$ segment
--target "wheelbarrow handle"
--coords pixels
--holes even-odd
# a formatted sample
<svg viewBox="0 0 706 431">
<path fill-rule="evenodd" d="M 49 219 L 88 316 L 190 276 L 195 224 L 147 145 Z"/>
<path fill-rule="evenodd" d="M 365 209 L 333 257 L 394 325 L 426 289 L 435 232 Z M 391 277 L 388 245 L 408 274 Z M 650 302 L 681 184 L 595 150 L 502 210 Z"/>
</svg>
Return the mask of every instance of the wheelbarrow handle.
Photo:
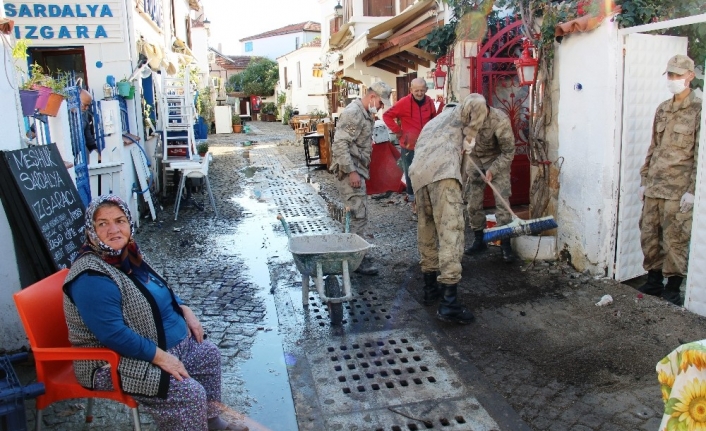
<svg viewBox="0 0 706 431">
<path fill-rule="evenodd" d="M 277 218 L 281 223 L 284 229 L 287 236 L 287 237 L 291 239 L 291 234 L 288 223 L 286 221 L 284 217 L 280 214 L 279 215 L 278 213 Z"/>
<path fill-rule="evenodd" d="M 345 210 L 345 214 L 344 233 L 350 233 L 350 229 L 351 213 L 350 207 L 345 207 L 344 212 Z"/>
</svg>

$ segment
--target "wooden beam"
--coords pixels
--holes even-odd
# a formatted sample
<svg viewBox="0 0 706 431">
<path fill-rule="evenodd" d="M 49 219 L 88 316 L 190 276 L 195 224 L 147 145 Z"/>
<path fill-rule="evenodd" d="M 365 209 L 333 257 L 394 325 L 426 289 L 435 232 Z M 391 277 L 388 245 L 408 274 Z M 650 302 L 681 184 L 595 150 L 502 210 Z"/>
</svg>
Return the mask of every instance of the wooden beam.
<svg viewBox="0 0 706 431">
<path fill-rule="evenodd" d="M 419 57 L 423 58 L 432 62 L 434 62 L 437 60 L 435 56 L 434 55 L 423 50 L 415 47 L 416 46 L 411 46 L 404 49 L 407 51 Z M 427 67 L 429 66 L 424 66 Z"/>
<path fill-rule="evenodd" d="M 407 51 L 404 51 L 397 54 L 398 56 L 414 63 L 418 65 L 421 65 L 427 68 L 431 67 L 430 66 L 430 61 L 427 60 L 413 55 Z"/>
<path fill-rule="evenodd" d="M 394 46 L 384 51 L 377 54 L 365 60 L 368 67 L 379 61 L 383 60 L 401 52 L 401 47 Z"/>
<path fill-rule="evenodd" d="M 383 66 L 396 70 L 396 74 L 407 71 L 405 70 L 407 69 L 393 62 L 389 61 L 389 59 L 387 59 L 381 61 L 375 64 L 385 65 Z"/>
<path fill-rule="evenodd" d="M 380 45 L 374 50 L 365 56 L 361 57 L 366 63 L 370 62 L 371 64 L 390 56 L 398 53 L 404 50 L 406 46 L 414 46 L 420 40 L 431 32 L 436 27 L 437 23 L 432 21 L 425 25 L 399 36 L 388 40 Z"/>
<path fill-rule="evenodd" d="M 371 66 L 376 67 L 381 69 L 394 75 L 398 75 L 400 73 L 398 70 L 391 68 L 388 67 L 383 64 L 378 63 Z"/>
<path fill-rule="evenodd" d="M 390 62 L 397 65 L 399 67 L 403 69 L 403 72 L 406 72 L 408 70 L 416 70 L 416 64 L 408 62 L 405 60 L 397 56 L 391 56 L 382 61 L 385 61 Z"/>
</svg>

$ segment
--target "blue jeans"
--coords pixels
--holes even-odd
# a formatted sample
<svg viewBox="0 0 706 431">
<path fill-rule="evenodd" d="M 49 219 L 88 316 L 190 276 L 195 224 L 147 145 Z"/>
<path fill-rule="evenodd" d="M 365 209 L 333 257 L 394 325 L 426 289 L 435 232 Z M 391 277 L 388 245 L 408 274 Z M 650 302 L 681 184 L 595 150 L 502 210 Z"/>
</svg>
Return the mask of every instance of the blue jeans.
<svg viewBox="0 0 706 431">
<path fill-rule="evenodd" d="M 408 150 L 401 147 L 401 157 L 403 169 L 406 185 L 406 192 L 408 196 L 408 202 L 414 202 L 415 200 L 414 193 L 409 175 L 409 167 L 412 163 L 414 156 L 414 150 Z"/>
</svg>

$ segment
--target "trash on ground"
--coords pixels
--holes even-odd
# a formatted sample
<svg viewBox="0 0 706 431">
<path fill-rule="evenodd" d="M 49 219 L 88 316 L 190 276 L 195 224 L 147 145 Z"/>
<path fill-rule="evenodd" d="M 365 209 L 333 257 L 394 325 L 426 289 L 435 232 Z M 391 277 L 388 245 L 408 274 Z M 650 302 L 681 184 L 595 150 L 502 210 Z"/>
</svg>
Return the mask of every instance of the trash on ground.
<svg viewBox="0 0 706 431">
<path fill-rule="evenodd" d="M 613 298 L 609 295 L 605 294 L 595 305 L 598 306 L 606 306 L 612 304 L 613 300 Z"/>
</svg>

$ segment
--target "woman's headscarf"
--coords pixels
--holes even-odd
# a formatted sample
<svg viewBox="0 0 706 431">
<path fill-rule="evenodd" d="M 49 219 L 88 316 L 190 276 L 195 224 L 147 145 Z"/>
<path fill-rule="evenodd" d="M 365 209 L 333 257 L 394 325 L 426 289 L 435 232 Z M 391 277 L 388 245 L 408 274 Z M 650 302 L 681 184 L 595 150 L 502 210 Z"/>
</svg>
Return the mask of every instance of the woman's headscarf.
<svg viewBox="0 0 706 431">
<path fill-rule="evenodd" d="M 128 206 L 118 195 L 106 194 L 93 199 L 87 208 L 85 214 L 85 229 L 86 239 L 79 253 L 79 257 L 87 253 L 92 253 L 97 255 L 106 262 L 114 266 L 127 274 L 133 274 L 143 279 L 148 274 L 143 268 L 143 256 L 138 246 L 134 240 L 134 223 Z M 131 228 L 130 235 L 127 246 L 120 250 L 116 250 L 111 247 L 100 240 L 96 232 L 94 224 L 94 219 L 95 213 L 101 204 L 109 202 L 119 207 L 123 212 L 127 218 Z"/>
</svg>

